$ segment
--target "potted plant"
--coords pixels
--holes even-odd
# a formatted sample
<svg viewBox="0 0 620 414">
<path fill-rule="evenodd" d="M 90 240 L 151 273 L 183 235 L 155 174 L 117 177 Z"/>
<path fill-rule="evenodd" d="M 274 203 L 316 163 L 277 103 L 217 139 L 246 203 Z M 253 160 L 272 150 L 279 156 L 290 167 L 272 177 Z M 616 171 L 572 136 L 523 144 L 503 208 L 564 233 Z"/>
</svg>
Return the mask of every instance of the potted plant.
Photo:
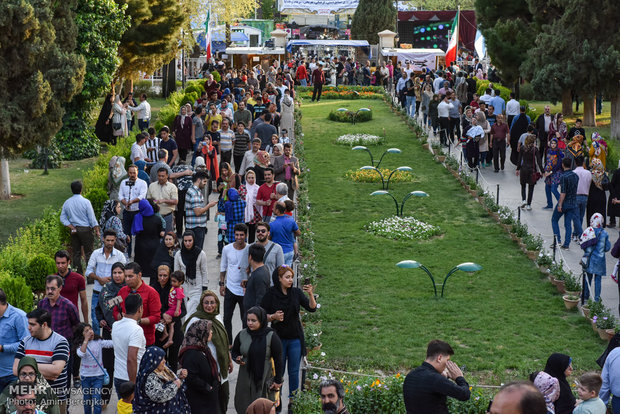
<svg viewBox="0 0 620 414">
<path fill-rule="evenodd" d="M 564 286 L 568 295 L 576 296 L 580 296 L 581 290 L 581 285 L 577 279 L 571 275 L 570 277 L 565 278 L 564 282 Z"/>
<path fill-rule="evenodd" d="M 427 138 L 423 136 L 421 140 L 423 149 L 428 150 L 430 147 L 430 143 L 429 145 Z"/>
<path fill-rule="evenodd" d="M 539 267 L 540 271 L 545 274 L 549 274 L 549 269 L 550 267 L 553 263 L 552 257 L 546 254 L 541 250 L 539 253 L 537 260 L 536 258 L 536 263 Z"/>
<path fill-rule="evenodd" d="M 535 260 L 538 256 L 538 252 L 543 246 L 543 239 L 539 236 L 535 236 L 531 234 L 527 234 L 527 235 L 523 237 L 523 242 L 525 246 L 526 253 L 530 259 Z"/>
<path fill-rule="evenodd" d="M 590 319 L 591 307 L 593 301 L 592 299 L 588 299 L 588 300 L 581 308 L 584 315 L 587 319 Z"/>
<path fill-rule="evenodd" d="M 569 295 L 563 295 L 563 299 L 565 307 L 569 310 L 577 307 L 579 301 L 579 297 L 578 296 L 567 294 Z"/>
<path fill-rule="evenodd" d="M 610 313 L 606 312 L 604 315 L 597 317 L 596 324 L 597 331 L 601 339 L 604 340 L 609 341 L 615 333 L 615 322 L 614 318 Z M 607 330 L 613 332 L 610 336 Z"/>
</svg>

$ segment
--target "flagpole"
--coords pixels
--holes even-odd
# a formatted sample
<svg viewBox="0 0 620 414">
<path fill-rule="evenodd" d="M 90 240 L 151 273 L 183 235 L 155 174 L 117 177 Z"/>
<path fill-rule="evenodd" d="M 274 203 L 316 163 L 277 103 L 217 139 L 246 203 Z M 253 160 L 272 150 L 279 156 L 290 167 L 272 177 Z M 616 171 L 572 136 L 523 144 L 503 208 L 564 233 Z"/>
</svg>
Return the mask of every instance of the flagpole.
<svg viewBox="0 0 620 414">
<path fill-rule="evenodd" d="M 455 63 L 458 59 L 458 48 L 459 40 L 460 16 L 460 6 L 461 5 L 457 6 L 457 18 L 456 37 L 456 44 Z"/>
</svg>

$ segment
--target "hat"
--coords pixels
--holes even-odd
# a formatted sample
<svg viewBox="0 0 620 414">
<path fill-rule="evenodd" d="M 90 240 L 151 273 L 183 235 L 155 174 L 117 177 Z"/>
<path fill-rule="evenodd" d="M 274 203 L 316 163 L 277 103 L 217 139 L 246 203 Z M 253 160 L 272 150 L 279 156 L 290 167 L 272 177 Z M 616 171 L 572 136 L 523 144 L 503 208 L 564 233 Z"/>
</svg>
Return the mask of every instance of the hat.
<svg viewBox="0 0 620 414">
<path fill-rule="evenodd" d="M 204 158 L 199 156 L 200 157 L 196 157 L 195 162 L 194 168 L 200 167 L 204 167 L 206 166 Z"/>
</svg>

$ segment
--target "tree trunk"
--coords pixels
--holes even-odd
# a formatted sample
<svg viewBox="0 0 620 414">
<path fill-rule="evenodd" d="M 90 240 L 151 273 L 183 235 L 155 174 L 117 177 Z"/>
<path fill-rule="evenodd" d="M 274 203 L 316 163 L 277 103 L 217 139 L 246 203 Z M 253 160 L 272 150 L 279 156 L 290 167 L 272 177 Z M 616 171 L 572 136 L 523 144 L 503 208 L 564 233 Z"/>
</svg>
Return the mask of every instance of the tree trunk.
<svg viewBox="0 0 620 414">
<path fill-rule="evenodd" d="M 9 165 L 8 160 L 4 158 L 0 160 L 0 199 L 6 200 L 10 199 L 11 191 L 9 169 Z"/>
<path fill-rule="evenodd" d="M 611 97 L 611 139 L 620 139 L 620 91 L 619 91 Z"/>
<path fill-rule="evenodd" d="M 569 116 L 573 114 L 572 101 L 572 94 L 570 90 L 565 90 L 562 94 L 562 113 L 564 117 L 565 117 Z"/>
<path fill-rule="evenodd" d="M 521 78 L 519 78 L 514 84 L 513 91 L 515 94 L 516 100 L 519 100 L 520 98 L 520 86 Z"/>
<path fill-rule="evenodd" d="M 173 92 L 176 90 L 176 59 L 172 59 L 172 61 L 162 67 L 162 95 L 166 98 Z"/>
<path fill-rule="evenodd" d="M 587 127 L 596 127 L 596 109 L 595 98 L 591 95 L 584 95 L 583 106 L 584 110 L 583 119 L 583 125 Z"/>
</svg>

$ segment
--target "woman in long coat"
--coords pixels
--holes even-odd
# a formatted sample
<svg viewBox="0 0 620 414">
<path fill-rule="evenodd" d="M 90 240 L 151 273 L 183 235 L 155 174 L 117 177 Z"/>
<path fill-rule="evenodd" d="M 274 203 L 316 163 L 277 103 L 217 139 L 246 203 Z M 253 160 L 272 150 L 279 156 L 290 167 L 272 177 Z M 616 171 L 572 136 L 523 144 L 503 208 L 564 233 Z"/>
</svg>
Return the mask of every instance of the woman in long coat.
<svg viewBox="0 0 620 414">
<path fill-rule="evenodd" d="M 178 146 L 179 158 L 180 161 L 184 161 L 186 158 L 189 151 L 192 150 L 193 146 L 191 139 L 192 133 L 192 120 L 188 111 L 192 111 L 186 106 L 182 106 L 179 115 L 176 116 L 173 126 L 173 136 Z"/>
</svg>

